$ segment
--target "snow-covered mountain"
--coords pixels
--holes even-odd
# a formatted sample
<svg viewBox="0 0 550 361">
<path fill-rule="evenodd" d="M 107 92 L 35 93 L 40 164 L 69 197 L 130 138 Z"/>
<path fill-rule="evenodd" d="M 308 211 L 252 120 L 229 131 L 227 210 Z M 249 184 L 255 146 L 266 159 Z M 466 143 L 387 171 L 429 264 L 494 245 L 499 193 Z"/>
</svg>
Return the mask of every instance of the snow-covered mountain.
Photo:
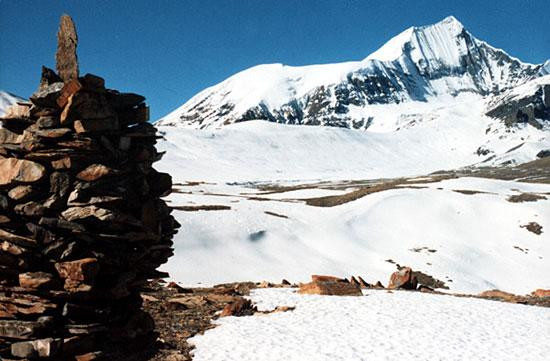
<svg viewBox="0 0 550 361">
<path fill-rule="evenodd" d="M 200 128 L 215 127 L 248 120 L 259 119 L 288 124 L 324 125 L 361 129 L 365 129 L 380 122 L 375 105 L 401 104 L 412 102 L 452 102 L 454 97 L 463 93 L 472 93 L 479 96 L 480 101 L 508 90 L 549 72 L 550 62 L 538 65 L 528 64 L 510 56 L 505 52 L 477 39 L 454 17 L 450 16 L 433 25 L 409 28 L 389 41 L 379 49 L 361 61 L 332 64 L 295 67 L 278 64 L 259 65 L 236 74 L 219 84 L 206 89 L 195 96 L 181 107 L 159 120 L 158 124 Z"/>
<path fill-rule="evenodd" d="M 10 93 L 0 90 L 0 116 L 3 116 L 8 108 L 12 105 L 20 101 L 24 101 L 24 99 Z"/>
</svg>

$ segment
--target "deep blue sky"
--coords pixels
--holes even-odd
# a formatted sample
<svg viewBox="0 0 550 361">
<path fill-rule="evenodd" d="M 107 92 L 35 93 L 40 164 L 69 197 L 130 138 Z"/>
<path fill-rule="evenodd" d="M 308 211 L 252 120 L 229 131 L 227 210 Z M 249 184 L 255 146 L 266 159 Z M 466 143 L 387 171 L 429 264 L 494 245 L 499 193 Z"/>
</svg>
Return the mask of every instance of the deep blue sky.
<svg viewBox="0 0 550 361">
<path fill-rule="evenodd" d="M 59 16 L 66 11 L 76 22 L 79 39 L 78 54 L 82 73 L 90 72 L 105 77 L 108 87 L 140 93 L 147 97 L 152 110 L 152 119 L 156 119 L 177 107 L 201 90 L 217 83 L 240 70 L 262 63 L 282 63 L 293 65 L 336 62 L 362 59 L 382 45 L 390 38 L 410 26 L 434 23 L 449 15 L 454 15 L 477 37 L 527 62 L 541 63 L 550 57 L 550 0 L 503 0 L 495 1 L 447 0 L 371 1 L 331 0 L 172 0 L 92 1 L 0 0 L 0 88 L 25 97 L 29 97 L 38 85 L 41 65 L 55 67 L 54 57 Z"/>
</svg>

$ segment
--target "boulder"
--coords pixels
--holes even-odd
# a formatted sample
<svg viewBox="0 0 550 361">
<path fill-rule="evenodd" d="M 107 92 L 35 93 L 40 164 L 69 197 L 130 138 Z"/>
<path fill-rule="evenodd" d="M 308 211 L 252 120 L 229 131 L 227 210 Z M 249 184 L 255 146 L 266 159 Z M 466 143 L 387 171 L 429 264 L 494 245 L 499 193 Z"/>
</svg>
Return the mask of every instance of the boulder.
<svg viewBox="0 0 550 361">
<path fill-rule="evenodd" d="M 298 293 L 303 294 L 324 295 L 345 296 L 361 296 L 362 294 L 361 290 L 358 285 L 347 282 L 339 281 L 315 281 L 305 284 L 301 284 L 299 288 Z"/>
<path fill-rule="evenodd" d="M 537 158 L 543 158 L 550 157 L 550 149 L 545 149 L 547 150 L 542 150 L 538 153 L 536 154 Z"/>
<path fill-rule="evenodd" d="M 257 311 L 256 307 L 252 305 L 251 301 L 242 297 L 238 297 L 235 301 L 225 306 L 220 315 L 220 317 L 235 316 L 246 316 L 253 315 Z"/>
<path fill-rule="evenodd" d="M 56 55 L 56 70 L 60 77 L 64 82 L 68 82 L 73 79 L 77 79 L 79 74 L 78 63 L 76 51 L 78 40 L 75 24 L 69 15 L 62 15 L 59 30 L 57 35 L 58 39 L 58 43 Z"/>
<path fill-rule="evenodd" d="M 393 273 L 390 278 L 388 286 L 389 289 L 403 289 L 416 290 L 418 282 L 416 278 L 413 274 L 412 268 L 408 267 L 404 267 L 399 270 Z"/>
<path fill-rule="evenodd" d="M 0 159 L 0 186 L 9 185 L 16 183 L 30 183 L 38 181 L 44 176 L 46 171 L 44 167 L 41 165 L 32 161 L 13 158 Z"/>
</svg>

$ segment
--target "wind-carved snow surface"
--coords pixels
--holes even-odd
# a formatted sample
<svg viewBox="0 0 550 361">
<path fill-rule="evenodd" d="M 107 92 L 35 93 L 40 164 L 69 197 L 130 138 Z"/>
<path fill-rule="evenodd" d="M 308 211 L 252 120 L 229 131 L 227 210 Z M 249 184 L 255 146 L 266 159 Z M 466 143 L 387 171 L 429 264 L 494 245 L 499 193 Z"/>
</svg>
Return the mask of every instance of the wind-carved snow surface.
<svg viewBox="0 0 550 361">
<path fill-rule="evenodd" d="M 3 116 L 8 108 L 12 105 L 13 105 L 20 101 L 23 101 L 23 99 L 19 97 L 4 91 L 0 91 L 0 116 Z"/>
<path fill-rule="evenodd" d="M 409 28 L 391 40 L 378 50 L 361 61 L 299 67 L 276 64 L 259 65 L 236 74 L 219 84 L 202 91 L 182 106 L 161 119 L 157 124 L 197 128 L 221 127 L 231 123 L 259 119 L 288 124 L 326 125 L 359 129 L 367 129 L 379 122 L 379 117 L 371 115 L 370 109 L 375 105 L 399 104 L 414 101 L 419 102 L 454 102 L 454 96 L 467 92 L 489 97 L 512 88 L 546 72 L 547 65 L 535 65 L 524 63 L 472 36 L 452 15 L 433 25 Z"/>
<path fill-rule="evenodd" d="M 366 291 L 364 297 L 297 295 L 293 289 L 264 289 L 252 291 L 251 299 L 262 309 L 273 309 L 277 306 L 296 306 L 294 311 L 258 316 L 222 318 L 215 322 L 220 325 L 189 340 L 197 347 L 193 352 L 193 361 L 233 360 L 238 361 L 257 360 L 320 361 L 351 360 L 518 360 L 540 361 L 547 360 L 550 353 L 548 334 L 550 327 L 550 309 L 491 301 L 402 291 Z"/>
</svg>

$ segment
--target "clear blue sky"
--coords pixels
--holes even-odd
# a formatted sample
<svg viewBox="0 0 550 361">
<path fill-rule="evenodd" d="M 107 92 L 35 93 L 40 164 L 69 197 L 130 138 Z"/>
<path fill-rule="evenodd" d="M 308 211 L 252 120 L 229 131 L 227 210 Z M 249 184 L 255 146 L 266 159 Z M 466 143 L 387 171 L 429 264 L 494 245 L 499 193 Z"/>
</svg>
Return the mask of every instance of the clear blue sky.
<svg viewBox="0 0 550 361">
<path fill-rule="evenodd" d="M 82 73 L 90 72 L 104 77 L 109 87 L 143 94 L 151 105 L 152 118 L 156 119 L 177 107 L 201 90 L 218 82 L 239 71 L 261 63 L 280 63 L 295 65 L 360 60 L 382 45 L 390 38 L 410 26 L 434 23 L 449 15 L 457 17 L 473 35 L 527 62 L 540 63 L 550 58 L 550 0 L 501 0 L 497 1 L 445 0 L 373 1 L 331 0 L 146 0 L 118 1 L 50 0 L 0 0 L 0 88 L 27 98 L 38 86 L 41 64 L 55 68 L 54 57 L 59 16 L 66 11 L 76 22 L 79 39 L 78 54 Z"/>
</svg>

